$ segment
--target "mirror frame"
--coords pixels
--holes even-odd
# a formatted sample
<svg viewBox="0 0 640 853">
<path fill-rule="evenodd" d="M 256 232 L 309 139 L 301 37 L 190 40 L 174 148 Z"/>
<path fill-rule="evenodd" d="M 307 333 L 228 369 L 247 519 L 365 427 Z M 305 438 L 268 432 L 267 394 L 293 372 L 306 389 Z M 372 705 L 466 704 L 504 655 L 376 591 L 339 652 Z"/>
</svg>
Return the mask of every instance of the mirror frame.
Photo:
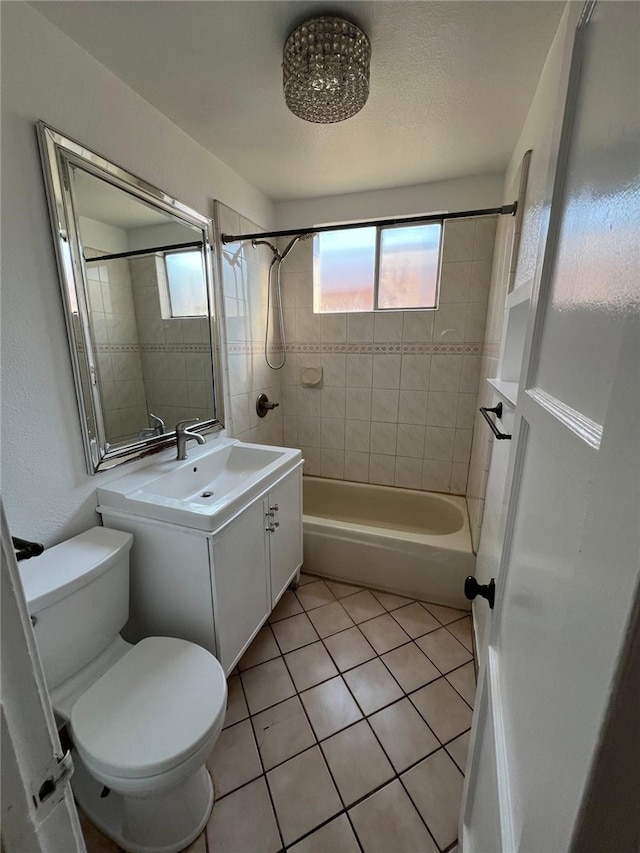
<svg viewBox="0 0 640 853">
<path fill-rule="evenodd" d="M 37 130 L 59 275 L 85 455 L 89 475 L 159 451 L 175 442 L 175 430 L 125 444 L 108 445 L 106 435 L 105 420 L 100 393 L 89 313 L 88 284 L 72 187 L 69 180 L 69 166 L 76 166 L 199 230 L 204 248 L 205 270 L 209 315 L 214 411 L 214 417 L 198 423 L 195 429 L 203 433 L 221 430 L 223 426 L 223 387 L 219 340 L 216 319 L 219 315 L 217 308 L 212 259 L 214 240 L 213 220 L 111 162 L 95 152 L 40 121 Z M 78 322 L 74 323 L 73 302 L 77 305 Z M 87 380 L 83 385 L 83 369 Z"/>
</svg>

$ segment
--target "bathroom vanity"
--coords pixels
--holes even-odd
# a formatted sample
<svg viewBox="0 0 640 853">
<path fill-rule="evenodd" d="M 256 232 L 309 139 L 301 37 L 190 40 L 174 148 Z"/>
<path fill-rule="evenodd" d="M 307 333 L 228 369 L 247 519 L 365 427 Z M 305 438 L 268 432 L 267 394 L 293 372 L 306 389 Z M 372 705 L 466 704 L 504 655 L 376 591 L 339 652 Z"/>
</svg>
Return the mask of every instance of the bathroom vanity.
<svg viewBox="0 0 640 853">
<path fill-rule="evenodd" d="M 98 488 L 98 508 L 105 526 L 134 534 L 131 556 L 130 618 L 123 635 L 130 643 L 155 634 L 177 637 L 196 642 L 216 655 L 228 676 L 288 586 L 295 580 L 302 563 L 302 460 L 300 450 L 247 444 L 221 437 L 202 447 L 190 448 L 187 461 L 161 461 Z"/>
</svg>

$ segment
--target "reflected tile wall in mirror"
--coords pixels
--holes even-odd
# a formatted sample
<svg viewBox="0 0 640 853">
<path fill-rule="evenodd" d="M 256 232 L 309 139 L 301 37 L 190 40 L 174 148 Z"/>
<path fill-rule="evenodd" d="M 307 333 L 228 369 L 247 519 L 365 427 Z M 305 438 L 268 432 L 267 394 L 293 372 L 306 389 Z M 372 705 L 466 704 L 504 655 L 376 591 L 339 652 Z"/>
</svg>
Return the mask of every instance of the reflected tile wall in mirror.
<svg viewBox="0 0 640 853">
<path fill-rule="evenodd" d="M 106 420 L 107 439 L 110 444 L 135 441 L 141 432 L 151 427 L 151 413 L 165 422 L 169 432 L 180 419 L 195 418 L 203 420 L 213 417 L 213 388 L 211 376 L 211 353 L 207 318 L 195 318 L 162 320 L 158 282 L 165 274 L 161 256 L 152 255 L 138 258 L 88 261 L 86 265 L 99 386 Z M 106 250 L 93 247 L 84 249 L 86 256 L 99 258 Z"/>
</svg>

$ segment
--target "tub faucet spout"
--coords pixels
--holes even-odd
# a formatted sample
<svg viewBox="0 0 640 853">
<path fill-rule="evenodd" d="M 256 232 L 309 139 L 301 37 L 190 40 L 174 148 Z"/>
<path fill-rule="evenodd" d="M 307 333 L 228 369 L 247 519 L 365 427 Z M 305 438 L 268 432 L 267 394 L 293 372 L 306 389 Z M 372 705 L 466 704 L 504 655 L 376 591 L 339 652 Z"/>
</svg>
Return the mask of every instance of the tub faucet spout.
<svg viewBox="0 0 640 853">
<path fill-rule="evenodd" d="M 194 418 L 179 422 L 176 426 L 177 460 L 181 461 L 187 459 L 186 446 L 188 440 L 192 439 L 197 441 L 201 445 L 206 443 L 205 439 L 201 434 L 194 432 L 188 428 L 189 425 L 198 422 L 200 418 Z"/>
</svg>

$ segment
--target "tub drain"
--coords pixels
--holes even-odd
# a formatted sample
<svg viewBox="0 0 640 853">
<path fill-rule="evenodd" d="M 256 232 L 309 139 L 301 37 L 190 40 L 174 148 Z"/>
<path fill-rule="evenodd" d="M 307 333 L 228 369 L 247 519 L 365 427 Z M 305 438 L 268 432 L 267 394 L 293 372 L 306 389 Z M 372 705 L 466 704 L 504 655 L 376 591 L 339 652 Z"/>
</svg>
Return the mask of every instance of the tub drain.
<svg viewBox="0 0 640 853">
<path fill-rule="evenodd" d="M 213 496 L 213 492 L 207 491 L 206 491 L 201 494 L 202 499 L 203 498 L 208 498 Z"/>
</svg>

